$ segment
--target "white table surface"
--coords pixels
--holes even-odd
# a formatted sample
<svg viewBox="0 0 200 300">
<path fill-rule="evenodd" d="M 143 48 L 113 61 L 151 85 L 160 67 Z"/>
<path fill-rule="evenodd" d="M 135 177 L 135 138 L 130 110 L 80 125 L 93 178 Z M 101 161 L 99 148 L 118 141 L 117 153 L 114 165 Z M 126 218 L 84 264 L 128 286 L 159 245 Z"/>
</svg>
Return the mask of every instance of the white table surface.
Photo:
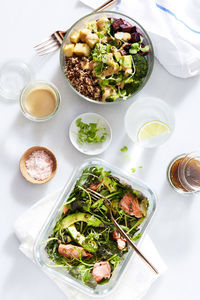
<svg viewBox="0 0 200 300">
<path fill-rule="evenodd" d="M 0 187 L 1 195 L 0 224 L 1 235 L 0 252 L 0 299 L 9 300 L 17 299 L 24 300 L 67 299 L 38 267 L 28 260 L 18 249 L 18 242 L 13 232 L 13 224 L 17 217 L 43 196 L 62 186 L 69 178 L 74 167 L 88 157 L 77 152 L 70 143 L 68 136 L 69 123 L 80 113 L 91 111 L 99 113 L 106 117 L 111 123 L 113 131 L 113 140 L 111 145 L 105 153 L 99 156 L 130 172 L 131 167 L 142 165 L 143 169 L 138 169 L 133 176 L 141 178 L 155 190 L 158 196 L 158 206 L 157 213 L 149 230 L 149 234 L 167 265 L 168 269 L 164 275 L 157 280 L 144 298 L 146 300 L 172 300 L 199 299 L 200 210 L 200 204 L 199 197 L 185 197 L 174 192 L 168 184 L 166 177 L 166 169 L 171 159 L 178 154 L 195 150 L 199 145 L 200 105 L 200 78 L 182 79 L 176 78 L 168 74 L 156 61 L 153 73 L 148 83 L 137 98 L 145 96 L 155 96 L 164 99 L 174 110 L 176 117 L 176 129 L 168 142 L 157 149 L 145 150 L 138 156 L 132 149 L 133 161 L 125 160 L 120 151 L 121 146 L 128 145 L 130 150 L 133 145 L 128 144 L 124 129 L 124 115 L 131 102 L 106 107 L 85 102 L 80 97 L 76 96 L 66 83 L 59 67 L 59 53 L 41 59 L 35 55 L 32 46 L 47 36 L 57 28 L 64 29 L 81 16 L 89 12 L 89 8 L 75 1 L 36 0 L 32 1 L 20 0 L 16 1 L 8 0 L 2 0 L 0 4 L 0 19 L 1 37 L 0 64 L 12 58 L 19 58 L 30 64 L 35 71 L 35 78 L 49 80 L 57 86 L 62 96 L 61 108 L 55 118 L 45 123 L 35 123 L 26 119 L 20 111 L 18 103 L 8 104 L 0 101 Z M 58 173 L 52 181 L 42 186 L 34 186 L 25 181 L 20 174 L 18 166 L 20 157 L 26 149 L 35 145 L 42 145 L 48 147 L 54 151 L 58 160 Z"/>
</svg>

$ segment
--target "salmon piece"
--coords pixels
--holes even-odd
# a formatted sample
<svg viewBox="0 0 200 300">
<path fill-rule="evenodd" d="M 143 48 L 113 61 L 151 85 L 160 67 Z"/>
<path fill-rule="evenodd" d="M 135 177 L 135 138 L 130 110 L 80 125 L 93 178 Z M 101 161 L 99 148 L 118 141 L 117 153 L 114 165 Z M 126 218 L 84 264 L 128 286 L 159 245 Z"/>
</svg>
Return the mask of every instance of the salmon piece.
<svg viewBox="0 0 200 300">
<path fill-rule="evenodd" d="M 117 242 L 118 249 L 123 250 L 126 246 L 126 241 L 125 239 L 121 237 L 120 233 L 116 232 L 118 231 L 113 231 L 113 234 L 112 232 L 113 237 Z"/>
<path fill-rule="evenodd" d="M 65 215 L 68 211 L 69 209 L 66 204 L 64 207 L 63 213 L 64 212 Z"/>
<path fill-rule="evenodd" d="M 63 245 L 65 244 L 60 244 L 58 248 L 58 253 L 68 258 L 75 258 L 79 259 L 81 255 L 81 257 L 84 257 L 91 258 L 93 255 L 91 253 L 87 253 L 82 247 L 71 245 L 73 244 Z"/>
<path fill-rule="evenodd" d="M 103 278 L 110 278 L 111 273 L 111 269 L 110 265 L 108 261 L 102 261 L 100 262 L 96 262 L 93 268 L 92 273 L 93 277 L 96 282 L 100 282 Z"/>
<path fill-rule="evenodd" d="M 91 188 L 94 192 L 95 191 L 100 187 L 102 183 L 101 182 L 97 183 L 99 182 L 96 182 L 90 185 L 90 190 Z"/>
<path fill-rule="evenodd" d="M 127 192 L 121 200 L 119 205 L 123 210 L 131 215 L 133 215 L 138 218 L 144 217 L 143 216 L 143 214 L 140 208 L 139 203 L 137 197 L 134 197 L 131 193 Z"/>
</svg>

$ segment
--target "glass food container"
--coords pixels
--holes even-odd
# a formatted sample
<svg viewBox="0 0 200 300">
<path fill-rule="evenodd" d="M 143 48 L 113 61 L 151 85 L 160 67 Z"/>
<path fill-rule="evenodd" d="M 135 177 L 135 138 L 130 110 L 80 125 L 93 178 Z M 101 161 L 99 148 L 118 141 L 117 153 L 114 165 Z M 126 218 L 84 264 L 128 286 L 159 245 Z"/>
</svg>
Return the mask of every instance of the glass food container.
<svg viewBox="0 0 200 300">
<path fill-rule="evenodd" d="M 90 102 L 107 105 L 126 101 L 129 98 L 133 96 L 139 92 L 145 85 L 150 77 L 151 74 L 153 69 L 154 61 L 154 52 L 152 43 L 150 38 L 144 28 L 137 22 L 133 19 L 124 14 L 112 11 L 105 11 L 101 12 L 96 12 L 85 16 L 72 25 L 70 29 L 67 32 L 62 43 L 60 51 L 60 66 L 66 80 L 74 91 L 77 94 L 84 99 Z M 84 27 L 84 23 L 93 21 L 99 19 L 104 16 L 108 18 L 121 18 L 125 20 L 134 26 L 137 26 L 138 32 L 143 36 L 144 40 L 144 44 L 149 45 L 151 50 L 147 56 L 146 56 L 148 64 L 148 71 L 146 75 L 143 79 L 143 81 L 140 87 L 132 94 L 125 99 L 119 98 L 116 100 L 112 102 L 106 102 L 96 101 L 89 98 L 83 95 L 76 90 L 65 75 L 65 55 L 63 51 L 63 47 L 64 47 L 66 43 L 70 43 L 70 39 L 69 38 L 72 33 L 79 30 Z"/>
<path fill-rule="evenodd" d="M 200 191 L 200 153 L 198 152 L 191 152 L 193 153 L 186 154 L 182 154 L 174 158 L 171 162 L 168 168 L 167 174 L 168 180 L 171 185 L 174 189 L 176 191 L 180 193 L 187 194 L 196 193 Z"/>
<path fill-rule="evenodd" d="M 110 164 L 100 159 L 93 158 L 85 161 L 81 166 L 76 169 L 64 188 L 60 196 L 48 218 L 45 222 L 36 240 L 34 247 L 34 254 L 35 260 L 39 265 L 43 271 L 57 279 L 62 280 L 63 282 L 76 288 L 80 291 L 87 294 L 91 296 L 99 296 L 104 295 L 112 291 L 119 281 L 121 276 L 130 260 L 134 252 L 131 248 L 124 256 L 124 258 L 119 264 L 114 271 L 113 274 L 108 283 L 102 285 L 98 285 L 94 288 L 89 287 L 69 274 L 69 271 L 58 267 L 54 268 L 53 265 L 54 264 L 52 260 L 50 260 L 45 250 L 45 242 L 51 234 L 57 220 L 58 220 L 60 213 L 60 208 L 64 203 L 74 187 L 75 184 L 81 175 L 84 169 L 93 166 L 99 166 L 111 171 L 113 175 L 119 178 L 122 182 L 127 183 L 136 189 L 140 191 L 148 198 L 149 202 L 149 207 L 146 219 L 144 221 L 140 226 L 140 231 L 142 235 L 144 233 L 151 219 L 154 214 L 156 207 L 156 197 L 152 190 L 141 181 L 133 177 L 128 175 Z M 138 241 L 134 242 L 137 246 Z"/>
</svg>

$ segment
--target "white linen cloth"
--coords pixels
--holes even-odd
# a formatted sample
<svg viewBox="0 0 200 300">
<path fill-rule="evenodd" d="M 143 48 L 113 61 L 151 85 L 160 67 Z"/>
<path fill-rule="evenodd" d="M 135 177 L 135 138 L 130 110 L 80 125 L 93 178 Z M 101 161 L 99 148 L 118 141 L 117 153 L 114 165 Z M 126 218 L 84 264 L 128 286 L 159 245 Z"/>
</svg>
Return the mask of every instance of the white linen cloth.
<svg viewBox="0 0 200 300">
<path fill-rule="evenodd" d="M 118 11 L 126 14 L 140 23 L 146 30 L 150 36 L 154 47 L 156 57 L 163 66 L 170 73 L 176 76 L 184 78 L 191 77 L 200 74 L 200 0 L 147 0 L 143 1 L 139 0 L 121 0 L 114 8 Z M 104 2 L 104 0 L 79 0 L 94 9 Z"/>
<path fill-rule="evenodd" d="M 19 217 L 14 226 L 14 230 L 20 242 L 19 249 L 29 258 L 34 262 L 33 249 L 35 240 L 41 228 L 52 209 L 61 191 L 59 190 L 52 194 L 48 195 L 39 201 L 21 216 Z M 111 295 L 116 300 L 126 299 L 135 300 L 141 299 L 145 294 L 157 277 L 152 271 L 139 257 L 134 255 L 126 270 L 125 274 L 121 277 L 119 285 L 116 288 L 111 294 L 101 297 L 102 300 L 110 300 L 110 295 Z M 161 274 L 165 271 L 166 267 L 150 238 L 146 235 L 140 245 L 140 248 L 143 252 L 157 268 Z M 52 275 L 49 275 L 53 280 L 70 300 L 84 300 L 86 296 L 83 293 L 72 287 L 67 285 L 62 281 L 52 277 Z M 87 296 L 87 300 L 91 300 L 95 297 Z"/>
</svg>

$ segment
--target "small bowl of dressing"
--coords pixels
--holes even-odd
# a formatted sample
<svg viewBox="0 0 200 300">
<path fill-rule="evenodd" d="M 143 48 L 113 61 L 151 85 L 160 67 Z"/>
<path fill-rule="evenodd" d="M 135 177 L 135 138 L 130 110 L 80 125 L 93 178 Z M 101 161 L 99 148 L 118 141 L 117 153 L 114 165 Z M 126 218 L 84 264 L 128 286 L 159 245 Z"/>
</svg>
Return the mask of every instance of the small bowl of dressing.
<svg viewBox="0 0 200 300">
<path fill-rule="evenodd" d="M 49 82 L 41 81 L 32 81 L 25 86 L 22 91 L 20 95 L 20 106 L 23 113 L 25 117 L 33 121 L 39 122 L 46 121 L 50 119 L 55 115 L 59 108 L 61 99 L 60 94 L 58 90 L 55 85 Z"/>
</svg>

